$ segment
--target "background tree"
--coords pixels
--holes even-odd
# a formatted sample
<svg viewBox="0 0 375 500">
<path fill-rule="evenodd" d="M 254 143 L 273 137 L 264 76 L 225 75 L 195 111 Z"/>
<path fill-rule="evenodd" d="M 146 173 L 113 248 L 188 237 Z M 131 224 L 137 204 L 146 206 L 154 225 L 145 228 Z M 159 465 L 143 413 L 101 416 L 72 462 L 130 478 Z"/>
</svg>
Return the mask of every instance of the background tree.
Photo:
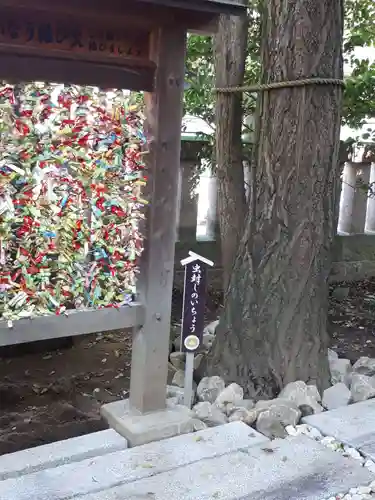
<svg viewBox="0 0 375 500">
<path fill-rule="evenodd" d="M 226 290 L 229 283 L 232 266 L 242 233 L 242 228 L 247 210 L 244 185 L 243 152 L 242 143 L 242 93 L 218 93 L 216 99 L 216 150 L 215 163 L 218 180 L 218 204 L 224 289 Z M 221 17 L 214 45 L 214 62 L 217 88 L 237 86 L 243 84 L 245 67 L 248 19 L 246 15 L 234 17 L 227 15 Z"/>
</svg>

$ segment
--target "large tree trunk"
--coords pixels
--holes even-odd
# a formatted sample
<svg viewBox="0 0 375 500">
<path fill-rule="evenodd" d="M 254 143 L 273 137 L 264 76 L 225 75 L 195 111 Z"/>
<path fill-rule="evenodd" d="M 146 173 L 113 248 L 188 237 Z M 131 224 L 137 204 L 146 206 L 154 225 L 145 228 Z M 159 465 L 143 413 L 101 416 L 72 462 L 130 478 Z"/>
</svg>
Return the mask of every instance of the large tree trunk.
<svg viewBox="0 0 375 500">
<path fill-rule="evenodd" d="M 218 182 L 218 200 L 219 222 L 221 238 L 221 249 L 223 272 L 223 287 L 227 288 L 242 231 L 246 213 L 246 203 L 244 181 L 242 142 L 241 138 L 242 120 L 242 94 L 219 93 L 216 102 L 216 163 Z M 233 16 L 223 15 L 220 20 L 214 46 L 215 62 L 216 86 L 221 88 L 225 87 L 242 85 L 244 76 L 247 38 L 247 16 Z"/>
<path fill-rule="evenodd" d="M 321 389 L 328 385 L 328 365 L 327 356 L 328 338 L 326 328 L 328 301 L 327 279 L 330 271 L 330 253 L 334 232 L 335 180 L 338 174 L 339 133 L 342 89 L 332 85 L 311 85 L 263 92 L 260 98 L 259 146 L 256 163 L 256 199 L 245 225 L 244 234 L 239 247 L 216 340 L 205 366 L 206 374 L 222 374 L 227 381 L 235 381 L 242 385 L 248 395 L 258 398 L 272 397 L 289 382 L 299 380 L 317 383 Z M 269 0 L 265 5 L 263 44 L 263 83 L 316 77 L 342 78 L 342 44 L 343 10 L 342 0 Z"/>
</svg>

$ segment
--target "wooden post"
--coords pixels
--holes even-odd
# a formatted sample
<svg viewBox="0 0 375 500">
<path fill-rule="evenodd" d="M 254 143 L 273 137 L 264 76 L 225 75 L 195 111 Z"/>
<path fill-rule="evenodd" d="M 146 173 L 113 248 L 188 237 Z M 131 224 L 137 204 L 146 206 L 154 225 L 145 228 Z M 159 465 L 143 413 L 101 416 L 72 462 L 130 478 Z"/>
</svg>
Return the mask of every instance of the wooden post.
<svg viewBox="0 0 375 500">
<path fill-rule="evenodd" d="M 183 167 L 181 159 L 180 158 L 180 163 L 178 171 L 178 200 L 176 214 L 176 242 L 180 241 L 180 225 L 181 217 L 182 197 L 183 171 Z"/>
<path fill-rule="evenodd" d="M 151 48 L 151 59 L 157 64 L 155 88 L 153 93 L 145 94 L 147 113 L 146 133 L 151 141 L 148 168 L 149 207 L 146 216 L 145 248 L 141 264 L 141 274 L 138 284 L 139 297 L 141 302 L 146 305 L 144 327 L 134 333 L 132 357 L 130 392 L 130 408 L 141 413 L 146 413 L 164 409 L 166 404 L 166 390 L 168 367 L 170 325 L 176 233 L 176 211 L 178 207 L 178 185 L 181 137 L 182 105 L 184 82 L 184 63 L 186 34 L 182 28 L 172 26 L 159 29 L 152 33 Z"/>
</svg>

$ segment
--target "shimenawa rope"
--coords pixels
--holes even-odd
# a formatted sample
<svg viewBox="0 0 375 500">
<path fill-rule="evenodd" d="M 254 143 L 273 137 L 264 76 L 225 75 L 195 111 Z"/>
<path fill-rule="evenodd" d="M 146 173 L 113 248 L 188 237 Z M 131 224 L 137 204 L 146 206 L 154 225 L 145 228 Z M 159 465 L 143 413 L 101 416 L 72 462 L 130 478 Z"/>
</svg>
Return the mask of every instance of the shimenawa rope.
<svg viewBox="0 0 375 500">
<path fill-rule="evenodd" d="M 324 78 L 311 78 L 307 79 L 304 79 L 292 81 L 279 82 L 275 82 L 266 84 L 260 84 L 249 86 L 238 86 L 223 88 L 215 88 L 214 91 L 220 93 L 230 93 L 253 92 L 257 92 L 270 90 L 284 88 L 298 87 L 312 85 L 332 85 L 343 86 L 345 85 L 344 81 L 340 79 Z"/>
</svg>

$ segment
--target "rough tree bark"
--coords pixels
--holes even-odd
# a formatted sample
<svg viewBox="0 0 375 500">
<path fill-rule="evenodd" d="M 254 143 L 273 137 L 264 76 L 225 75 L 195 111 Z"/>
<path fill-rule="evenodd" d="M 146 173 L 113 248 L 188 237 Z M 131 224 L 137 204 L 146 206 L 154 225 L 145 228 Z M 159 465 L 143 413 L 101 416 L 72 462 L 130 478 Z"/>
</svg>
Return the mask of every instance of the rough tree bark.
<svg viewBox="0 0 375 500">
<path fill-rule="evenodd" d="M 326 326 L 328 302 L 327 280 L 330 269 L 330 251 L 334 233 L 335 181 L 338 174 L 339 136 L 342 88 L 331 85 L 312 85 L 263 92 L 260 98 L 259 145 L 255 168 L 256 181 L 254 210 L 250 209 L 237 255 L 216 340 L 204 367 L 206 374 L 222 374 L 227 381 L 235 381 L 244 387 L 246 394 L 257 398 L 274 397 L 283 386 L 296 379 L 317 383 L 321 389 L 328 385 L 327 336 Z M 262 60 L 264 83 L 317 77 L 342 78 L 342 51 L 343 8 L 342 0 L 270 0 L 264 3 L 265 7 Z"/>
<path fill-rule="evenodd" d="M 243 225 L 246 215 L 246 203 L 244 183 L 242 142 L 241 138 L 242 122 L 242 94 L 229 94 L 219 93 L 216 102 L 216 163 L 218 183 L 218 205 L 223 273 L 223 285 L 225 291 L 229 283 L 229 279 L 241 236 Z M 214 52 L 216 87 L 224 87 L 242 85 L 244 76 L 247 39 L 247 16 L 234 16 L 222 15 L 219 24 L 218 32 L 215 37 Z"/>
</svg>

